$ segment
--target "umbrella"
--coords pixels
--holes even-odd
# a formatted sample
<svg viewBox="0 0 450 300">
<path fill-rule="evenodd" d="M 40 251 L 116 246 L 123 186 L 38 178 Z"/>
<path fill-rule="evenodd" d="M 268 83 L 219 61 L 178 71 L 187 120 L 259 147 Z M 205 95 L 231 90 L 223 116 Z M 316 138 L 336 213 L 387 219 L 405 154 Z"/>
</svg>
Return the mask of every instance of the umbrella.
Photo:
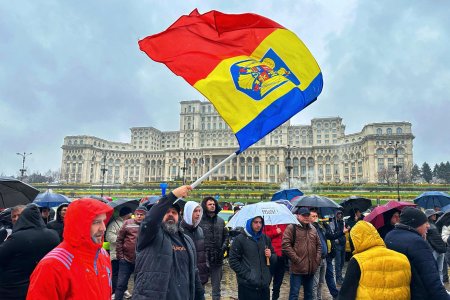
<svg viewBox="0 0 450 300">
<path fill-rule="evenodd" d="M 296 218 L 289 210 L 286 206 L 273 202 L 259 202 L 259 203 L 243 206 L 237 214 L 233 216 L 226 226 L 232 228 L 241 227 L 245 227 L 247 220 L 255 217 L 260 216 L 264 218 L 264 222 L 266 225 L 287 224 L 299 224 Z"/>
<path fill-rule="evenodd" d="M 441 215 L 436 222 L 436 224 L 440 229 L 443 226 L 448 226 L 450 223 L 450 211 L 448 211 Z"/>
<path fill-rule="evenodd" d="M 115 210 L 119 211 L 120 209 L 124 207 L 129 207 L 133 212 L 139 205 L 139 200 L 137 199 L 130 199 L 122 198 L 124 199 L 120 199 L 112 201 L 107 203 L 107 205 L 111 206 Z"/>
<path fill-rule="evenodd" d="M 32 202 L 37 195 L 39 194 L 39 190 L 19 180 L 13 178 L 5 177 L 0 177 L 0 208 L 12 207 L 20 204 L 25 205 Z"/>
<path fill-rule="evenodd" d="M 273 201 L 276 203 L 285 205 L 290 211 L 292 207 L 292 206 L 291 202 L 287 200 L 275 200 L 277 201 Z"/>
<path fill-rule="evenodd" d="M 450 204 L 447 205 L 441 208 L 441 211 L 444 212 L 450 211 Z"/>
<path fill-rule="evenodd" d="M 70 200 L 66 196 L 48 191 L 44 192 L 46 193 L 42 193 L 37 196 L 33 202 L 34 203 L 40 207 L 55 207 L 60 205 L 61 204 L 66 203 L 70 203 Z"/>
<path fill-rule="evenodd" d="M 334 201 L 328 198 L 323 196 L 313 195 L 309 195 L 305 196 L 301 196 L 297 199 L 296 199 L 295 203 L 292 203 L 294 208 L 297 207 L 308 207 L 327 208 L 342 209 L 342 207 Z"/>
<path fill-rule="evenodd" d="M 444 192 L 436 191 L 432 191 L 428 192 L 424 192 L 413 201 L 417 204 L 417 205 L 426 209 L 433 208 L 437 206 L 439 207 L 443 207 L 450 204 L 450 195 Z"/>
<path fill-rule="evenodd" d="M 98 200 L 106 204 L 107 204 L 111 202 L 107 200 L 103 197 L 95 195 L 90 195 L 85 198 L 88 198 Z"/>
<path fill-rule="evenodd" d="M 145 206 L 149 209 L 156 203 L 157 203 L 162 196 L 147 196 L 149 197 L 142 198 L 141 201 L 141 205 Z"/>
<path fill-rule="evenodd" d="M 364 217 L 364 221 L 369 222 L 374 225 L 374 227 L 378 229 L 379 228 L 383 227 L 385 225 L 384 214 L 394 209 L 401 210 L 406 207 L 411 206 L 413 207 L 417 205 L 410 202 L 391 201 L 387 203 L 378 207 L 374 208 L 370 214 Z"/>
<path fill-rule="evenodd" d="M 353 196 L 350 197 L 345 199 L 339 204 L 343 207 L 343 210 L 344 216 L 349 216 L 351 211 L 359 210 L 361 213 L 365 211 L 371 207 L 373 202 L 369 199 L 361 197 Z"/>
<path fill-rule="evenodd" d="M 297 188 L 292 188 L 294 189 L 286 189 L 278 191 L 274 193 L 271 199 L 271 201 L 274 201 L 282 199 L 290 200 L 295 197 L 297 196 L 301 196 L 304 194 L 301 190 Z"/>
</svg>

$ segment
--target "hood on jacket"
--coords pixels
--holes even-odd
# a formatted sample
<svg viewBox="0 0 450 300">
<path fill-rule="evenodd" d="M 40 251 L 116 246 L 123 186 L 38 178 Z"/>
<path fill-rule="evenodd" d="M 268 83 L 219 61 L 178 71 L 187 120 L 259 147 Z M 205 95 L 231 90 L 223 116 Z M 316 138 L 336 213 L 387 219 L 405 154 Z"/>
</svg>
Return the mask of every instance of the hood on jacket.
<svg viewBox="0 0 450 300">
<path fill-rule="evenodd" d="M 352 254 L 360 253 L 373 247 L 379 246 L 386 247 L 384 242 L 375 228 L 372 224 L 365 221 L 359 221 L 355 225 L 350 232 L 350 235 L 355 249 Z"/>
<path fill-rule="evenodd" d="M 256 216 L 256 217 L 248 219 L 244 230 L 247 234 L 249 236 L 256 241 L 258 241 L 262 234 L 264 229 L 264 218 L 261 216 Z M 252 226 L 252 221 L 258 217 L 262 219 L 262 226 L 260 231 L 256 233 L 253 231 Z"/>
<path fill-rule="evenodd" d="M 69 204 L 67 203 L 63 203 L 59 205 L 56 211 L 56 219 L 57 221 L 62 223 L 63 221 L 60 215 L 60 213 L 62 209 L 62 208 L 67 207 L 68 207 Z"/>
<path fill-rule="evenodd" d="M 97 244 L 92 241 L 90 232 L 92 223 L 97 215 L 105 213 L 106 215 L 105 225 L 107 224 L 113 213 L 113 208 L 102 202 L 94 199 L 84 198 L 72 202 L 69 206 L 65 217 L 63 238 L 64 236 L 64 242 L 68 243 L 75 248 L 81 248 L 95 251 L 102 247 L 102 244 Z"/>
<path fill-rule="evenodd" d="M 217 200 L 214 197 L 208 196 L 202 200 L 201 207 L 202 207 L 204 212 L 207 213 L 206 202 L 210 200 L 213 200 L 215 202 L 215 206 L 216 208 L 214 212 L 217 215 L 222 209 L 219 205 Z"/>
<path fill-rule="evenodd" d="M 199 203 L 193 201 L 189 201 L 184 205 L 184 209 L 183 218 L 186 224 L 193 226 L 193 227 L 197 227 L 201 220 L 203 213 L 203 208 L 201 207 Z M 192 219 L 192 215 L 194 211 L 197 207 L 200 207 L 201 211 L 200 218 L 195 222 L 197 223 L 193 224 Z"/>
<path fill-rule="evenodd" d="M 37 205 L 33 204 L 28 204 L 24 210 L 23 211 L 15 225 L 13 227 L 12 233 L 14 233 L 22 230 L 34 228 L 44 228 L 45 224 L 41 216 L 40 211 Z"/>
</svg>

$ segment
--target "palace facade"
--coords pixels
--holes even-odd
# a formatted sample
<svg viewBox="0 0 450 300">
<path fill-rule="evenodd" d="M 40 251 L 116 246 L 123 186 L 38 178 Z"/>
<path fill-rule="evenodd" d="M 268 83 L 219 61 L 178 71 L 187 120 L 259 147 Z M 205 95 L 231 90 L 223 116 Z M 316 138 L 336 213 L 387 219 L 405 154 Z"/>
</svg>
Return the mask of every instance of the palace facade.
<svg viewBox="0 0 450 300">
<path fill-rule="evenodd" d="M 212 180 L 225 180 L 230 179 L 242 181 L 271 182 L 285 181 L 287 176 L 305 183 L 332 182 L 378 182 L 384 170 L 392 170 L 396 164 L 409 169 L 413 162 L 413 136 L 410 122 L 394 122 L 372 123 L 365 125 L 361 131 L 356 133 L 345 134 L 345 126 L 340 117 L 324 117 L 312 119 L 310 125 L 291 125 L 289 121 L 279 127 L 257 143 L 223 166 L 208 178 Z M 236 138 L 227 125 L 218 114 L 211 103 L 197 100 L 181 102 L 180 123 L 180 131 L 161 131 L 153 127 L 131 127 L 131 139 L 129 143 L 115 142 L 87 135 L 68 136 L 64 138 L 61 172 L 61 179 L 67 183 L 110 184 L 118 184 L 168 181 L 185 179 L 189 182 L 195 180 L 239 148 Z"/>
</svg>

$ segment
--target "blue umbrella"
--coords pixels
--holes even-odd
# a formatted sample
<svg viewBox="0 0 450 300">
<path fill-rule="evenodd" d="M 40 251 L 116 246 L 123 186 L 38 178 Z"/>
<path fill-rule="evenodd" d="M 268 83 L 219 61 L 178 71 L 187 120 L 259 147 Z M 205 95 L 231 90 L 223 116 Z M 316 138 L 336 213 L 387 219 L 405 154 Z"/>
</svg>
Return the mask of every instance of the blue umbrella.
<svg viewBox="0 0 450 300">
<path fill-rule="evenodd" d="M 417 205 L 426 209 L 437 207 L 443 207 L 450 204 L 450 195 L 444 192 L 438 191 L 432 191 L 428 192 L 424 192 L 413 201 L 417 204 Z"/>
<path fill-rule="evenodd" d="M 48 191 L 47 192 L 37 195 L 34 201 L 32 202 L 34 203 L 40 207 L 55 207 L 60 205 L 61 204 L 66 203 L 70 203 L 70 200 L 66 196 Z"/>
<path fill-rule="evenodd" d="M 443 213 L 450 211 L 450 204 L 447 205 L 443 207 L 441 207 L 441 211 L 445 212 Z"/>
<path fill-rule="evenodd" d="M 297 188 L 292 188 L 294 189 L 286 189 L 278 191 L 274 193 L 271 199 L 271 201 L 282 200 L 290 200 L 295 197 L 298 196 L 302 196 L 303 194 L 303 192 Z"/>
</svg>

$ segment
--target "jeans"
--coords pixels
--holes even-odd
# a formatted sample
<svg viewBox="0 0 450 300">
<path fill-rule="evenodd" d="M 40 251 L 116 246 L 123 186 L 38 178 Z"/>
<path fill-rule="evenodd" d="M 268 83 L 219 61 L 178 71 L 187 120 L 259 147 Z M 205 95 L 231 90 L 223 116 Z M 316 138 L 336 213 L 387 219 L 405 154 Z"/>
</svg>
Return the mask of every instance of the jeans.
<svg viewBox="0 0 450 300">
<path fill-rule="evenodd" d="M 118 277 L 119 265 L 119 260 L 111 260 L 112 270 L 112 293 L 115 293 L 115 291 L 117 284 Z"/>
<path fill-rule="evenodd" d="M 314 277 L 314 274 L 306 275 L 291 274 L 290 277 L 290 283 L 289 300 L 298 300 L 299 296 L 299 292 L 302 284 L 303 284 L 304 290 L 304 300 L 312 300 L 312 293 Z"/>
<path fill-rule="evenodd" d="M 276 300 L 279 299 L 280 290 L 285 272 L 285 268 L 286 258 L 283 254 L 283 256 L 277 256 L 277 259 L 275 264 L 273 267 L 273 279 L 272 296 L 272 300 Z"/>
<path fill-rule="evenodd" d="M 215 300 L 220 300 L 221 296 L 221 290 L 222 270 L 223 265 L 211 265 L 210 267 L 210 271 L 212 290 L 212 299 Z"/>
<path fill-rule="evenodd" d="M 325 259 L 321 259 L 321 261 L 320 265 L 316 271 L 314 275 L 313 282 L 313 291 L 312 289 L 313 296 L 313 300 L 322 300 L 322 286 L 325 280 L 326 265 L 326 261 Z"/>
<path fill-rule="evenodd" d="M 333 269 L 333 258 L 327 257 L 326 260 L 327 265 L 326 270 L 325 278 L 328 289 L 332 297 L 336 298 L 338 296 L 339 290 L 337 290 L 334 276 Z"/>
<path fill-rule="evenodd" d="M 126 260 L 121 259 L 119 262 L 119 268 L 118 279 L 116 288 L 115 293 L 115 300 L 122 300 L 125 292 L 127 290 L 128 284 L 129 279 L 132 273 L 134 272 L 135 264 L 127 262 Z"/>
<path fill-rule="evenodd" d="M 342 283 L 343 279 L 342 272 L 345 261 L 345 245 L 337 245 L 335 251 L 336 251 L 335 262 L 335 268 L 336 280 L 338 283 Z"/>
<path fill-rule="evenodd" d="M 445 253 L 439 253 L 433 250 L 433 255 L 437 263 L 439 274 L 441 282 L 443 282 L 443 266 Z"/>
</svg>

